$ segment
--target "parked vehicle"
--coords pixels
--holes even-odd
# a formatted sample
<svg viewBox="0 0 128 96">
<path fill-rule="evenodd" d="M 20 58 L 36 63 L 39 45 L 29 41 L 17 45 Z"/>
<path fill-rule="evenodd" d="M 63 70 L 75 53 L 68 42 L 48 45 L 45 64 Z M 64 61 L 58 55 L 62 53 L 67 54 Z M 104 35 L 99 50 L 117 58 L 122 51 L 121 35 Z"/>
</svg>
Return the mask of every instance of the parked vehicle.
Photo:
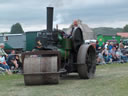
<svg viewBox="0 0 128 96">
<path fill-rule="evenodd" d="M 99 34 L 98 36 L 97 34 L 97 39 L 99 43 L 100 46 L 102 46 L 102 44 L 108 41 L 109 43 L 110 41 L 116 43 L 114 42 L 119 43 L 120 43 L 120 41 L 121 37 L 116 35 L 103 35 Z"/>
</svg>

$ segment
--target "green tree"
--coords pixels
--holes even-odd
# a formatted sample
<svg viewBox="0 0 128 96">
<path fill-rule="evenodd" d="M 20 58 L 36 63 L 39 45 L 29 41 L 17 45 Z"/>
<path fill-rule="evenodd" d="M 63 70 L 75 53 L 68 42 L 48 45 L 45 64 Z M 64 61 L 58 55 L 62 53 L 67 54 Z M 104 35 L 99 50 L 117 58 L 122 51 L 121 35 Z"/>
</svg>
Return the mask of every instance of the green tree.
<svg viewBox="0 0 128 96">
<path fill-rule="evenodd" d="M 128 24 L 126 24 L 123 29 L 123 32 L 128 32 Z"/>
<path fill-rule="evenodd" d="M 10 33 L 13 34 L 17 34 L 24 33 L 24 32 L 20 23 L 15 23 L 17 24 L 12 25 Z"/>
</svg>

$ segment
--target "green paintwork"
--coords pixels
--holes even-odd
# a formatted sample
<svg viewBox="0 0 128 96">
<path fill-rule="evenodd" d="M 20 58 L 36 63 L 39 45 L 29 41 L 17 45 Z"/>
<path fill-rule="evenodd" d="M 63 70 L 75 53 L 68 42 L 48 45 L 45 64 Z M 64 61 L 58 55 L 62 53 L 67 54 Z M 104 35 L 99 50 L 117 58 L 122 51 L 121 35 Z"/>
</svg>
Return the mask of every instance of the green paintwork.
<svg viewBox="0 0 128 96">
<path fill-rule="evenodd" d="M 68 58 L 70 54 L 69 51 L 61 48 L 58 48 L 58 50 L 61 54 L 61 58 L 63 59 L 67 59 Z"/>
<path fill-rule="evenodd" d="M 67 38 L 64 38 L 62 41 L 62 47 L 63 49 L 70 50 L 72 48 L 71 44 L 72 46 L 71 41 L 71 40 Z"/>
<path fill-rule="evenodd" d="M 58 38 L 60 42 L 61 40 L 62 42 L 63 38 L 61 35 L 62 34 L 58 34 Z"/>
<path fill-rule="evenodd" d="M 36 40 L 35 40 L 37 36 L 37 32 L 26 32 L 26 51 L 32 51 L 32 49 L 34 49 L 36 42 Z"/>
<path fill-rule="evenodd" d="M 68 58 L 70 54 L 70 49 L 71 51 L 72 47 L 71 39 L 67 38 L 63 38 L 62 35 L 58 34 L 59 44 L 60 45 L 62 46 L 58 48 L 58 51 L 60 51 L 62 59 L 67 59 Z"/>
</svg>

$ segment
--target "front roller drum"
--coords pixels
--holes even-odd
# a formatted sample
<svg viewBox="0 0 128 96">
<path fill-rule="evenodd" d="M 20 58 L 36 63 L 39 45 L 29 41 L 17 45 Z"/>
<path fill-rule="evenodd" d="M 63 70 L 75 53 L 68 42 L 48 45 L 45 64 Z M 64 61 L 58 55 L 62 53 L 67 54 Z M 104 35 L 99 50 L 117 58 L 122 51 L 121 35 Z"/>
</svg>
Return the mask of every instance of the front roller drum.
<svg viewBox="0 0 128 96">
<path fill-rule="evenodd" d="M 79 75 L 81 79 L 89 79 L 94 77 L 96 68 L 96 53 L 95 48 L 91 45 L 84 44 L 80 46 L 77 57 L 77 70 Z"/>
<path fill-rule="evenodd" d="M 58 84 L 59 82 L 59 73 L 49 73 L 47 72 L 43 73 L 45 72 L 40 73 L 42 72 L 38 73 L 26 74 L 24 74 L 24 79 L 25 85 L 39 85 L 52 84 Z"/>
<path fill-rule="evenodd" d="M 35 85 L 50 84 L 58 84 L 59 82 L 59 75 L 60 75 L 58 71 L 58 63 L 59 59 L 57 58 L 59 58 L 58 53 L 57 51 L 37 51 L 39 52 L 35 52 L 25 53 L 24 56 L 24 68 L 23 66 L 24 72 L 24 81 L 25 85 Z"/>
</svg>

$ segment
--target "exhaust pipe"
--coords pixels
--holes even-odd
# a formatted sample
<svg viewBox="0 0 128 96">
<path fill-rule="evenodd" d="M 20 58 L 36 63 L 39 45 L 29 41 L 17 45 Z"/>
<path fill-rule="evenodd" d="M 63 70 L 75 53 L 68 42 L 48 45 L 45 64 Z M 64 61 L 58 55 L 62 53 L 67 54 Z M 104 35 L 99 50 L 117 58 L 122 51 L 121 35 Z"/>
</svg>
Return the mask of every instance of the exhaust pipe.
<svg viewBox="0 0 128 96">
<path fill-rule="evenodd" d="M 52 33 L 53 27 L 53 7 L 47 7 L 47 31 L 51 33 Z"/>
</svg>

